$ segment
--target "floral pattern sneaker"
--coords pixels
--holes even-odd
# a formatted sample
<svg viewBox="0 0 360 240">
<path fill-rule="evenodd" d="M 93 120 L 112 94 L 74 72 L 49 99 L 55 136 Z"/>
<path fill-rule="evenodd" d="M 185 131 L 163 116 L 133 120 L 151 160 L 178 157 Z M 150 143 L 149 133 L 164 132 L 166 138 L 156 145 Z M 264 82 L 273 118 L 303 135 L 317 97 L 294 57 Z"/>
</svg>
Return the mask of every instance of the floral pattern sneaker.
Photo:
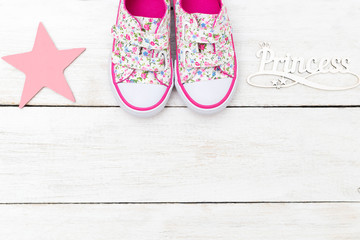
<svg viewBox="0 0 360 240">
<path fill-rule="evenodd" d="M 170 51 L 170 0 L 120 0 L 116 25 L 114 25 L 111 32 L 114 38 L 113 44 L 111 68 L 111 82 L 113 89 L 121 107 L 128 112 L 141 117 L 150 117 L 160 112 L 164 107 L 170 95 L 173 85 L 173 68 L 171 62 Z"/>
<path fill-rule="evenodd" d="M 226 8 L 223 4 L 221 0 L 174 0 L 175 12 L 176 36 L 177 45 L 176 76 L 175 84 L 178 91 L 183 99 L 191 109 L 201 113 L 210 114 L 218 112 L 227 106 L 236 89 L 237 81 L 237 65 L 234 44 L 231 27 Z"/>
</svg>

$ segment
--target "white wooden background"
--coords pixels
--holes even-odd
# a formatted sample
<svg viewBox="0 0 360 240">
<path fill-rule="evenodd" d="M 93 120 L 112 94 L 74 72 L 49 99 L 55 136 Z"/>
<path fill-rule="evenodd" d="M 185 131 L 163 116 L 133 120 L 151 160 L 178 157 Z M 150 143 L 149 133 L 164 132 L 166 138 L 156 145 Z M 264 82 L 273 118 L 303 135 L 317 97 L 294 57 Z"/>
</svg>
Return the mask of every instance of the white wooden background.
<svg viewBox="0 0 360 240">
<path fill-rule="evenodd" d="M 352 70 L 360 72 L 360 0 L 260 0 L 226 0 L 233 24 L 240 70 L 241 82 L 237 93 L 229 108 L 219 115 L 208 117 L 199 116 L 186 109 L 175 91 L 166 109 L 154 119 L 137 119 L 125 113 L 117 107 L 108 82 L 108 62 L 111 46 L 110 28 L 116 17 L 118 0 L 0 0 L 0 56 L 29 51 L 32 47 L 39 21 L 43 22 L 59 49 L 86 47 L 86 52 L 67 69 L 65 74 L 77 100 L 76 105 L 47 89 L 38 94 L 24 110 L 17 109 L 24 81 L 24 74 L 0 60 L 0 240 L 59 239 L 63 240 L 142 239 L 185 239 L 312 240 L 360 240 L 360 88 L 341 92 L 328 92 L 311 89 L 300 85 L 280 91 L 250 87 L 245 81 L 247 76 L 257 71 L 258 63 L 255 54 L 261 41 L 271 42 L 274 49 L 280 54 L 288 52 L 300 57 L 351 57 Z"/>
</svg>

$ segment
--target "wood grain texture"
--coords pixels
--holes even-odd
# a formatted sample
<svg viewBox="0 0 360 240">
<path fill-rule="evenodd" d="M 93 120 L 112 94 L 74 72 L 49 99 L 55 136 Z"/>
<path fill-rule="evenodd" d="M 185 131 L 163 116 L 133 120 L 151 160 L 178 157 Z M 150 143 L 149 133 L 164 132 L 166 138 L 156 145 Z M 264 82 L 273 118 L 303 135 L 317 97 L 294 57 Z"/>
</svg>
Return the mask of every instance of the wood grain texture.
<svg viewBox="0 0 360 240">
<path fill-rule="evenodd" d="M 288 52 L 295 56 L 307 58 L 314 57 L 349 57 L 351 61 L 351 67 L 354 72 L 359 71 L 360 61 L 359 42 L 360 32 L 354 30 L 360 28 L 360 4 L 358 0 L 345 0 L 340 2 L 335 0 L 282 0 L 270 1 L 256 0 L 248 1 L 226 0 L 234 31 L 234 36 L 239 60 L 240 86 L 231 106 L 283 106 L 324 105 L 360 105 L 360 88 L 348 91 L 336 92 L 329 92 L 316 90 L 300 85 L 287 89 L 278 90 L 260 89 L 249 86 L 245 81 L 247 76 L 256 72 L 259 64 L 255 54 L 259 48 L 258 43 L 264 41 L 271 42 L 274 50 L 281 56 Z M 115 106 L 116 102 L 112 94 L 109 84 L 109 63 L 111 44 L 110 28 L 115 22 L 118 0 L 93 0 L 89 1 L 69 0 L 54 0 L 50 2 L 46 0 L 0 0 L 0 27 L 2 34 L 0 41 L 0 56 L 24 52 L 30 50 L 34 41 L 37 26 L 40 21 L 44 23 L 59 49 L 86 47 L 87 51 L 66 71 L 66 76 L 77 100 L 77 105 L 96 106 Z M 0 60 L 0 77 L 2 85 L 0 89 L 0 105 L 18 105 L 24 80 L 24 75 Z M 71 105 L 72 103 L 64 98 L 45 89 L 30 103 L 34 105 Z M 184 106 L 174 90 L 168 106 Z"/>
<path fill-rule="evenodd" d="M 154 119 L 135 119 L 117 108 L 27 108 L 22 110 L 12 107 L 2 107 L 0 125 L 0 202 L 75 202 L 180 201 L 312 201 L 353 201 L 360 200 L 360 194 L 357 190 L 360 186 L 360 150 L 358 146 L 360 133 L 359 108 L 334 108 L 304 109 L 300 108 L 228 109 L 221 114 L 210 117 L 201 117 L 185 109 L 170 108 Z"/>
<path fill-rule="evenodd" d="M 53 239 L 72 240 L 85 239 L 89 240 L 122 239 L 132 240 L 185 239 L 204 240 L 211 239 L 220 240 L 224 239 L 273 240 L 283 239 L 294 240 L 336 240 L 340 239 L 353 240 L 358 240 L 360 233 L 360 204 L 271 204 L 233 205 L 228 205 L 20 205 L 14 206 L 6 205 L 0 206 L 0 238 L 8 240 L 26 240 L 31 239 L 44 240 Z"/>
<path fill-rule="evenodd" d="M 330 92 L 315 90 L 299 85 L 289 89 L 273 90 L 253 88 L 245 82 L 247 76 L 257 71 L 259 63 L 255 56 L 259 42 L 271 42 L 274 50 L 281 56 L 288 52 L 299 57 L 350 57 L 352 71 L 360 71 L 360 31 L 360 4 L 358 0 L 278 0 L 226 1 L 234 30 L 240 75 L 240 85 L 231 106 L 251 108 L 230 108 L 218 115 L 210 117 L 198 116 L 186 109 L 175 90 L 168 104 L 169 108 L 153 119 L 136 119 L 118 109 L 109 85 L 109 60 L 112 41 L 110 29 L 115 22 L 118 0 L 0 0 L 0 56 L 26 52 L 32 48 L 38 23 L 43 22 L 59 49 L 86 47 L 87 51 L 66 70 L 65 74 L 77 100 L 76 105 L 46 88 L 31 101 L 31 105 L 52 107 L 29 107 L 22 110 L 2 105 L 18 105 L 25 75 L 0 60 L 0 240 L 37 240 L 60 239 L 64 240 L 147 239 L 184 239 L 201 240 L 215 239 L 280 240 L 358 240 L 360 235 L 360 147 L 360 108 L 292 108 L 295 106 L 360 106 L 360 88 L 348 91 Z M 151 202 L 186 202 L 190 204 L 148 204 Z M 290 108 L 261 108 L 265 106 L 285 106 Z M 55 204 L 53 203 L 97 203 L 93 204 Z M 227 204 L 223 202 L 244 202 L 240 204 Z M 56 107 L 60 105 L 79 107 Z M 135 201 L 142 204 L 127 204 Z"/>
</svg>

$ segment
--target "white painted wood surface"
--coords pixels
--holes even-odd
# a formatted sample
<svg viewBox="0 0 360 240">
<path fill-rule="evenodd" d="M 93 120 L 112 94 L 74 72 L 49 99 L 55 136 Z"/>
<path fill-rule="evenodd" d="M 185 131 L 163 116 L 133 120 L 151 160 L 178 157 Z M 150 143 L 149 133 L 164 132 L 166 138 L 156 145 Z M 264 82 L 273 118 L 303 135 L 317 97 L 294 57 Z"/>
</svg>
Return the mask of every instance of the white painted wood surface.
<svg viewBox="0 0 360 240">
<path fill-rule="evenodd" d="M 360 88 L 341 92 L 330 92 L 315 90 L 299 85 L 289 89 L 271 90 L 251 87 L 245 81 L 247 76 L 257 71 L 259 62 L 255 55 L 260 41 L 271 42 L 274 50 L 281 55 L 289 52 L 298 57 L 350 57 L 352 70 L 360 73 L 360 17 L 360 2 L 356 0 L 278 0 L 226 1 L 233 24 L 240 69 L 241 82 L 231 108 L 214 117 L 201 117 L 187 110 L 174 90 L 165 112 L 154 118 L 146 120 L 133 118 L 117 108 L 108 83 L 108 68 L 111 45 L 110 29 L 116 18 L 117 0 L 10 0 L 0 0 L 0 56 L 29 51 L 33 44 L 38 23 L 43 22 L 59 49 L 86 47 L 87 51 L 68 68 L 65 74 L 77 100 L 75 105 L 46 88 L 31 101 L 32 106 L 19 111 L 18 107 L 25 75 L 0 60 L 0 239 L 13 240 L 70 239 L 222 239 L 317 240 L 360 239 L 360 122 Z M 75 205 L 60 205 L 53 203 L 79 203 Z M 189 204 L 170 204 L 182 202 Z"/>
<path fill-rule="evenodd" d="M 144 239 L 148 240 L 169 239 L 185 239 L 204 240 L 211 239 L 220 240 L 227 239 L 270 240 L 287 239 L 302 240 L 306 239 L 317 240 L 358 240 L 360 232 L 360 204 L 355 205 L 345 204 L 284 204 L 218 205 L 173 205 L 40 205 L 30 206 L 26 205 L 0 206 L 0 238 L 8 240 L 22 240 L 35 239 L 39 240 L 58 239 L 76 240 L 81 239 L 96 239 L 100 240 L 113 239 L 126 239 L 133 240 Z M 17 228 L 15 232 L 14 224 Z"/>
<path fill-rule="evenodd" d="M 259 62 L 255 55 L 259 48 L 258 43 L 264 41 L 271 42 L 275 51 L 282 55 L 289 52 L 296 56 L 307 58 L 312 56 L 319 57 L 350 57 L 352 69 L 360 74 L 360 32 L 355 30 L 360 28 L 360 12 L 358 0 L 346 0 L 342 1 L 334 0 L 276 0 L 270 1 L 258 0 L 246 1 L 226 0 L 234 30 L 234 34 L 239 62 L 239 70 L 241 82 L 235 98 L 232 103 L 233 106 L 277 106 L 330 105 L 360 105 L 360 88 L 349 91 L 337 92 L 330 92 L 315 90 L 300 85 L 289 89 L 276 90 L 260 89 L 249 86 L 245 81 L 246 77 L 257 71 Z M 0 17 L 1 15 L 0 28 L 2 33 L 0 43 L 0 56 L 28 51 L 32 48 L 38 23 L 42 21 L 59 49 L 86 47 L 87 51 L 66 71 L 66 75 L 77 101 L 77 105 L 106 106 L 116 106 L 108 81 L 109 73 L 109 60 L 112 40 L 110 30 L 116 18 L 117 0 L 80 1 L 76 0 L 54 0 L 50 2 L 45 0 L 1 0 Z M 13 105 L 18 104 L 24 79 L 24 75 L 3 61 L 0 61 L 0 77 L 2 84 L 0 91 L 0 104 Z M 45 88 L 30 104 L 45 105 L 73 105 L 71 102 Z M 168 105 L 173 106 L 184 106 L 182 102 L 175 91 Z"/>
<path fill-rule="evenodd" d="M 22 110 L 12 107 L 2 108 L 2 131 L 0 137 L 1 166 L 0 175 L 0 185 L 0 202 L 118 202 L 139 202 L 144 201 L 167 202 L 188 201 L 192 202 L 207 201 L 340 201 L 360 201 L 360 194 L 357 190 L 360 186 L 360 148 L 354 142 L 360 139 L 360 109 L 326 109 L 269 108 L 263 109 L 228 109 L 221 114 L 211 117 L 200 117 L 192 113 L 187 109 L 167 109 L 155 119 L 137 119 L 115 108 L 26 108 Z"/>
</svg>

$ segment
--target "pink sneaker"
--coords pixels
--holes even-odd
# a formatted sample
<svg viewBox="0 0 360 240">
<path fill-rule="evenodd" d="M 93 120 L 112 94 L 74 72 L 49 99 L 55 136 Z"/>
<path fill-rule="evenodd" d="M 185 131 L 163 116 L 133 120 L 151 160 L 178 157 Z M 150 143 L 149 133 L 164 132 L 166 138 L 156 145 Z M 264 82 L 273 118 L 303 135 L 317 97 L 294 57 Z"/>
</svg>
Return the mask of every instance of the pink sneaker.
<svg viewBox="0 0 360 240">
<path fill-rule="evenodd" d="M 121 107 L 128 112 L 140 117 L 151 117 L 158 113 L 164 108 L 169 97 L 173 86 L 173 71 L 170 54 L 170 0 L 120 0 L 116 25 L 111 29 L 114 37 L 111 68 L 111 84 Z"/>
<path fill-rule="evenodd" d="M 229 103 L 235 91 L 237 83 L 237 65 L 234 45 L 230 23 L 226 9 L 221 0 L 174 0 L 177 47 L 176 74 L 175 85 L 182 98 L 190 108 L 200 113 L 209 114 L 215 113 L 224 109 Z"/>
</svg>

